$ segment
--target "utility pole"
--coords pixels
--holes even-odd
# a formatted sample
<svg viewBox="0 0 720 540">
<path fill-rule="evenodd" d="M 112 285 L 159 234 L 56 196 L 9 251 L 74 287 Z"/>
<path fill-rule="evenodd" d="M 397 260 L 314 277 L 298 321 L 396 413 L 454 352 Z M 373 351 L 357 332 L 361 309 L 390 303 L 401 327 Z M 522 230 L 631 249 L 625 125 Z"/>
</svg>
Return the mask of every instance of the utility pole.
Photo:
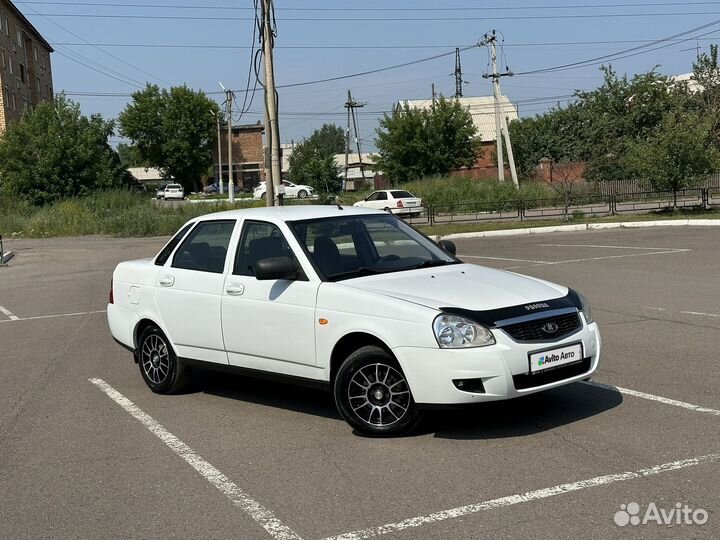
<svg viewBox="0 0 720 540">
<path fill-rule="evenodd" d="M 264 57 L 265 79 L 265 90 L 266 108 L 269 124 L 265 129 L 269 129 L 270 141 L 272 180 L 266 183 L 266 205 L 274 206 L 275 188 L 281 181 L 280 142 L 278 116 L 278 101 L 275 85 L 273 59 L 274 35 L 272 25 L 272 0 L 262 0 L 262 13 L 263 29 L 262 36 Z"/>
<path fill-rule="evenodd" d="M 213 111 L 210 112 L 216 117 L 217 131 L 217 140 L 218 162 L 218 173 L 217 178 L 219 193 L 222 195 L 224 192 L 222 178 L 222 154 L 221 133 L 221 129 L 220 112 L 216 113 Z"/>
<path fill-rule="evenodd" d="M 344 182 L 342 187 L 342 191 L 345 191 L 347 188 L 349 165 L 349 158 L 351 141 L 350 137 L 351 129 L 351 110 L 350 106 L 346 106 L 347 112 L 347 125 L 346 129 L 345 152 L 345 159 L 344 178 Z"/>
<path fill-rule="evenodd" d="M 436 84 L 432 83 L 431 88 L 432 103 L 432 107 L 433 111 L 435 109 L 436 101 L 436 94 L 435 85 Z"/>
<path fill-rule="evenodd" d="M 455 98 L 459 98 L 463 97 L 463 91 L 462 87 L 463 83 L 461 62 L 460 53 L 460 48 L 456 48 L 455 67 L 454 73 L 455 79 Z"/>
<path fill-rule="evenodd" d="M 352 97 L 350 89 L 348 92 L 348 99 L 344 106 L 348 111 L 348 118 L 352 118 L 353 129 L 358 155 L 358 166 L 361 172 L 364 186 L 366 180 L 365 176 L 364 165 L 362 161 L 361 145 L 359 135 L 359 128 L 355 110 L 357 108 L 362 108 L 367 104 L 355 101 Z M 345 179 L 347 183 L 349 165 L 348 161 L 350 142 L 350 121 L 348 120 L 348 124 L 346 142 L 346 154 L 345 175 Z"/>
<path fill-rule="evenodd" d="M 232 137 L 232 103 L 234 99 L 234 95 L 233 91 L 229 89 L 225 89 L 221 82 L 219 83 L 225 92 L 226 96 L 226 100 L 225 104 L 226 108 L 227 130 L 228 166 L 228 186 L 229 202 L 234 203 L 235 198 L 233 170 L 233 160 Z"/>
<path fill-rule="evenodd" d="M 504 183 L 504 166 L 503 143 L 503 136 L 504 134 L 507 146 L 512 178 L 515 187 L 519 188 L 513 153 L 508 131 L 506 119 L 502 110 L 501 112 L 501 99 L 500 78 L 504 76 L 513 76 L 509 69 L 502 73 L 498 73 L 497 68 L 497 53 L 496 49 L 497 39 L 495 30 L 490 34 L 485 34 L 483 38 L 479 43 L 480 46 L 490 46 L 491 52 L 492 67 L 493 71 L 492 74 L 484 74 L 483 78 L 488 78 L 492 79 L 493 85 L 494 109 L 496 129 L 496 142 L 499 180 Z"/>
</svg>

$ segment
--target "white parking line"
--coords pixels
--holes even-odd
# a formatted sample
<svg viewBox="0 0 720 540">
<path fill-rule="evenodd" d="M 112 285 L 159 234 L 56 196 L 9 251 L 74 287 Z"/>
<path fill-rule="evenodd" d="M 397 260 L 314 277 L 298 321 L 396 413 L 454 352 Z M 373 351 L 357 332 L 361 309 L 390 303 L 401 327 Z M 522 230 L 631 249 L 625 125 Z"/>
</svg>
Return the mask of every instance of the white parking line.
<svg viewBox="0 0 720 540">
<path fill-rule="evenodd" d="M 20 318 L 6 312 L 0 309 L 2 312 L 10 315 L 10 320 L 0 321 L 0 323 L 18 322 L 25 321 L 44 319 L 48 319 L 80 316 L 94 314 L 106 313 L 106 310 L 102 310 L 82 312 L 59 314 L 38 316 L 26 317 Z"/>
<path fill-rule="evenodd" d="M 624 388 L 609 385 L 593 381 L 584 381 L 585 384 L 608 390 L 616 391 L 628 395 L 662 403 L 668 405 L 674 406 L 697 412 L 720 416 L 720 410 L 705 407 L 677 400 Z"/>
<path fill-rule="evenodd" d="M 656 251 L 682 250 L 682 248 L 654 247 L 623 246 L 611 245 L 582 244 L 581 244 L 539 244 L 540 247 L 577 247 L 596 248 L 619 249 L 642 250 Z"/>
<path fill-rule="evenodd" d="M 280 521 L 267 509 L 248 495 L 216 468 L 204 459 L 155 420 L 139 408 L 132 402 L 102 379 L 93 378 L 88 380 L 103 391 L 108 397 L 114 401 L 158 438 L 176 454 L 184 460 L 204 478 L 227 497 L 235 506 L 243 510 L 255 521 L 259 524 L 276 540 L 302 540 L 300 536 Z"/>
<path fill-rule="evenodd" d="M 689 249 L 671 249 L 673 250 L 655 251 L 622 255 L 616 255 L 595 257 L 574 259 L 549 262 L 545 262 L 541 264 L 534 264 L 528 266 L 534 266 L 555 265 L 580 262 L 623 258 L 654 255 L 678 253 L 692 251 Z M 504 269 L 513 269 L 526 267 L 527 265 L 523 266 L 517 266 L 507 267 Z"/>
<path fill-rule="evenodd" d="M 0 313 L 2 313 L 8 317 L 10 321 L 15 321 L 20 319 L 16 316 L 6 308 L 0 305 Z M 10 322 L 8 321 L 0 321 L 1 322 Z"/>
<path fill-rule="evenodd" d="M 681 311 L 680 313 L 684 314 L 700 316 L 704 316 L 714 318 L 720 318 L 720 314 L 689 311 Z"/>
<path fill-rule="evenodd" d="M 450 519 L 454 519 L 479 512 L 547 498 L 567 493 L 633 479 L 646 477 L 707 463 L 720 461 L 720 453 L 714 453 L 692 458 L 666 463 L 652 467 L 638 470 L 606 475 L 528 492 L 499 498 L 407 519 L 402 521 L 342 534 L 337 536 L 327 538 L 324 540 L 360 540 L 387 534 L 395 533 L 400 531 Z"/>
</svg>

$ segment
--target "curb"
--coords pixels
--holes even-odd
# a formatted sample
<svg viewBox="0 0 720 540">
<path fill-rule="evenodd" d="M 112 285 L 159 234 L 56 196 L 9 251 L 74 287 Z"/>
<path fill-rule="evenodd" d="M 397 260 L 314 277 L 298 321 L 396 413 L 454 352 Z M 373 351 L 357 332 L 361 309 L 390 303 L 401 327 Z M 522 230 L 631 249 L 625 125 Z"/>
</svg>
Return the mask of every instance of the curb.
<svg viewBox="0 0 720 540">
<path fill-rule="evenodd" d="M 477 232 L 457 233 L 436 238 L 449 240 L 458 239 L 481 238 L 493 237 L 551 233 L 556 232 L 570 232 L 590 230 L 598 230 L 624 228 L 637 228 L 687 226 L 720 226 L 720 219 L 681 219 L 677 220 L 664 220 L 608 223 L 583 224 L 525 228 L 519 229 L 494 230 Z"/>
</svg>

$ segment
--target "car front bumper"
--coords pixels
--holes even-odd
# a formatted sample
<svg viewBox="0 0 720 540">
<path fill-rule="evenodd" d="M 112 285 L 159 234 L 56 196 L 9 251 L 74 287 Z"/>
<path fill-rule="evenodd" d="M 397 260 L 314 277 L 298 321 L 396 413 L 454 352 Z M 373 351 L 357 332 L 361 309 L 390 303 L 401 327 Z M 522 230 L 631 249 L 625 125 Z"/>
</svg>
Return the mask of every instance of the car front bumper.
<svg viewBox="0 0 720 540">
<path fill-rule="evenodd" d="M 602 343 L 596 322 L 588 325 L 583 322 L 583 329 L 557 342 L 516 342 L 501 330 L 493 330 L 497 344 L 487 347 L 460 349 L 450 349 L 410 347 L 399 347 L 392 349 L 404 372 L 415 400 L 419 405 L 457 405 L 508 399 L 538 392 L 588 378 L 598 369 Z M 529 375 L 529 354 L 551 348 L 557 348 L 582 342 L 585 363 L 556 368 L 554 375 L 551 369 L 543 374 Z M 457 388 L 453 380 L 469 380 L 482 381 L 482 391 L 468 391 Z"/>
</svg>

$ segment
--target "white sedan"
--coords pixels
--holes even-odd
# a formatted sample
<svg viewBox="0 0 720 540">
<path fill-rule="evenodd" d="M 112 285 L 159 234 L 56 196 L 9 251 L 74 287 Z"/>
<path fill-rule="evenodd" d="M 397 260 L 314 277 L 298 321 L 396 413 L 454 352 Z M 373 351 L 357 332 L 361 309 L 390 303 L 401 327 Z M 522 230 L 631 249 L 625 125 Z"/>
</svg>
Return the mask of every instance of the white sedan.
<svg viewBox="0 0 720 540">
<path fill-rule="evenodd" d="M 183 200 L 185 197 L 184 188 L 179 184 L 169 184 L 164 188 L 163 195 L 164 200 Z"/>
<path fill-rule="evenodd" d="M 405 190 L 379 190 L 374 192 L 365 199 L 354 204 L 355 207 L 360 207 L 384 210 L 396 214 L 415 216 L 422 214 L 422 199 L 417 197 Z"/>
<path fill-rule="evenodd" d="M 357 431 L 374 436 L 405 434 L 417 426 L 425 409 L 435 406 L 458 405 L 513 398 L 587 379 L 598 369 L 602 340 L 586 299 L 578 292 L 540 279 L 464 263 L 454 256 L 454 245 L 444 240 L 437 244 L 387 212 L 336 206 L 296 206 L 237 210 L 211 214 L 190 220 L 154 257 L 120 263 L 113 273 L 107 317 L 114 339 L 132 352 L 142 377 L 151 391 L 162 394 L 180 391 L 194 368 L 209 368 L 294 381 L 328 388 L 342 417 Z"/>
<path fill-rule="evenodd" d="M 289 181 L 282 181 L 282 185 L 285 191 L 284 196 L 287 198 L 296 198 L 305 199 L 314 195 L 314 191 L 312 187 L 307 185 L 297 185 Z M 266 182 L 260 182 L 254 190 L 253 195 L 255 199 L 263 199 L 266 195 Z"/>
</svg>

